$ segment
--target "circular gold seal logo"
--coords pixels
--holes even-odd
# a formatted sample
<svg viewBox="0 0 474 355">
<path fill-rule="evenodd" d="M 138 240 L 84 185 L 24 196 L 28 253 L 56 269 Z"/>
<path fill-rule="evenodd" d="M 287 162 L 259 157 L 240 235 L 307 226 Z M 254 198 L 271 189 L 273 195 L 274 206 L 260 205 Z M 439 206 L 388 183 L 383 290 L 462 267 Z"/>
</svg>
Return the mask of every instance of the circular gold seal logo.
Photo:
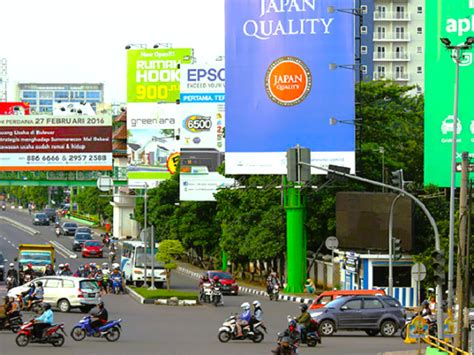
<svg viewBox="0 0 474 355">
<path fill-rule="evenodd" d="M 293 106 L 298 104 L 305 100 L 311 90 L 312 84 L 312 76 L 308 67 L 303 61 L 296 57 L 290 56 L 285 56 L 274 61 L 268 68 L 265 79 L 265 86 L 268 97 L 274 102 L 282 106 Z"/>
</svg>

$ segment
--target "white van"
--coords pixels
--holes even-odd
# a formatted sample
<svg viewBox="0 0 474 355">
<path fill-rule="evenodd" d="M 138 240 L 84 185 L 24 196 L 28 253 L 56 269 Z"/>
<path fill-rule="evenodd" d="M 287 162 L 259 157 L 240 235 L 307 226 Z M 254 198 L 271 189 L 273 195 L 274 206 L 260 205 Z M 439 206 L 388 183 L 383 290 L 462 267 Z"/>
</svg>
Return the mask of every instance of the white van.
<svg viewBox="0 0 474 355">
<path fill-rule="evenodd" d="M 87 313 L 99 303 L 100 291 L 96 281 L 91 279 L 68 276 L 45 276 L 37 278 L 31 281 L 35 283 L 39 281 L 43 282 L 44 292 L 44 303 L 51 304 L 52 307 L 56 307 L 62 312 L 67 312 L 73 308 L 79 308 L 82 312 Z M 8 291 L 8 296 L 13 297 L 29 289 L 29 283 L 13 288 Z"/>
</svg>

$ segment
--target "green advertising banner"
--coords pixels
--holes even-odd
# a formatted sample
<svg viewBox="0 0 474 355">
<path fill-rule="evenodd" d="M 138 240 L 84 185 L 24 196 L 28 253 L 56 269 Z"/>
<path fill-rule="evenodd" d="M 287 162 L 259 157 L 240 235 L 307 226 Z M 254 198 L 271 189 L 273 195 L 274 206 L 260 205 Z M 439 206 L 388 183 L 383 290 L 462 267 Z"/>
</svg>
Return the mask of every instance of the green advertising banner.
<svg viewBox="0 0 474 355">
<path fill-rule="evenodd" d="M 127 103 L 155 103 L 176 102 L 180 97 L 180 71 L 178 68 L 179 64 L 188 64 L 192 62 L 193 50 L 189 48 L 149 49 L 128 50 L 127 67 Z"/>
<path fill-rule="evenodd" d="M 426 17 L 425 86 L 425 96 L 424 181 L 425 185 L 434 184 L 440 187 L 450 187 L 453 128 L 454 96 L 455 73 L 456 65 L 451 52 L 441 43 L 440 38 L 448 38 L 454 46 L 465 42 L 467 37 L 474 36 L 474 0 L 458 0 L 454 1 L 438 0 L 426 1 Z M 462 151 L 468 151 L 474 158 L 474 76 L 473 49 L 463 51 L 463 57 L 460 67 L 459 104 L 457 134 L 456 162 L 460 164 Z M 458 172 L 455 184 L 460 185 L 461 176 Z"/>
</svg>

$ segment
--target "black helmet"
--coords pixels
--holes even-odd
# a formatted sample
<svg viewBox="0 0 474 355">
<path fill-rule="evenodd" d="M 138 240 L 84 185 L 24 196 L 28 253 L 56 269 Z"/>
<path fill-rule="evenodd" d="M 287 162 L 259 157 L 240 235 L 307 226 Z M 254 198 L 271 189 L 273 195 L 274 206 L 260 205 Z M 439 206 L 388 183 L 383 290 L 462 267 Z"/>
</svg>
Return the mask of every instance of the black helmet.
<svg viewBox="0 0 474 355">
<path fill-rule="evenodd" d="M 429 306 L 429 302 L 425 300 L 426 301 L 423 301 L 421 305 L 423 306 L 421 307 L 425 307 Z"/>
<path fill-rule="evenodd" d="M 308 305 L 306 304 L 301 304 L 299 307 L 302 312 L 306 312 L 308 308 Z"/>
<path fill-rule="evenodd" d="M 42 286 L 44 284 L 40 281 L 39 281 L 35 284 L 38 286 Z"/>
<path fill-rule="evenodd" d="M 51 305 L 48 303 L 44 303 L 43 306 L 44 310 L 48 310 L 51 309 Z"/>
<path fill-rule="evenodd" d="M 104 303 L 102 300 L 100 302 L 99 300 L 98 307 L 104 307 Z"/>
</svg>

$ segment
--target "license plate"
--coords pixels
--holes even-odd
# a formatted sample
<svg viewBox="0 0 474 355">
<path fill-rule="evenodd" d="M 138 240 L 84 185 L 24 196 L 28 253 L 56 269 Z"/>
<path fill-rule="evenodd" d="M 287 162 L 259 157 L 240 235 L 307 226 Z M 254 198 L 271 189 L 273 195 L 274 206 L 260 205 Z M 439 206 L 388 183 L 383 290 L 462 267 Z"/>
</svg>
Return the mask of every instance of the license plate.
<svg viewBox="0 0 474 355">
<path fill-rule="evenodd" d="M 89 293 L 88 296 L 90 298 L 92 298 L 96 296 L 96 294 L 94 293 Z"/>
<path fill-rule="evenodd" d="M 92 251 L 89 253 L 93 254 L 96 254 L 96 251 Z"/>
</svg>

